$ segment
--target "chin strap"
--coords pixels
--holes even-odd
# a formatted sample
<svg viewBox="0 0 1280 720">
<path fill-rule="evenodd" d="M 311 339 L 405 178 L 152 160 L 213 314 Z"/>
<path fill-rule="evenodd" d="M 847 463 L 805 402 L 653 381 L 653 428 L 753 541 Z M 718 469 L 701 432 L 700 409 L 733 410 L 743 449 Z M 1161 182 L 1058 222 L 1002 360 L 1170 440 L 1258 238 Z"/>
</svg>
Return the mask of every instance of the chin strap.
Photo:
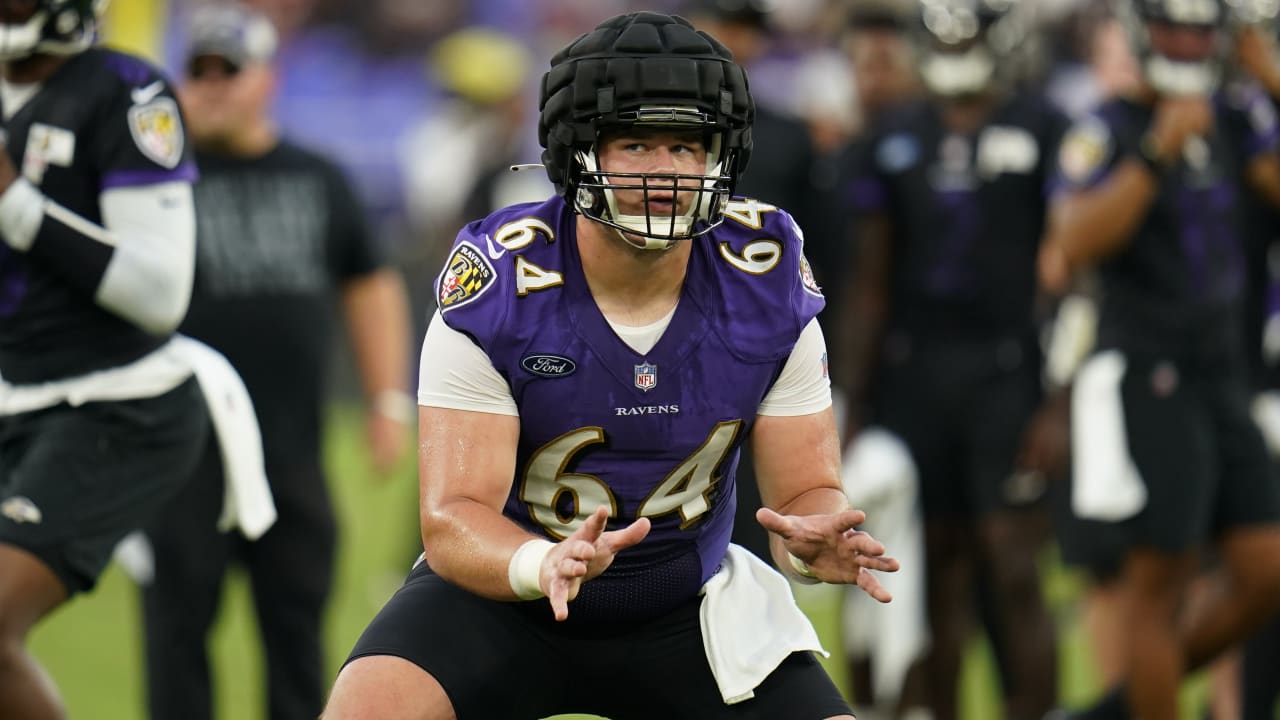
<svg viewBox="0 0 1280 720">
<path fill-rule="evenodd" d="M 0 61 L 7 61 L 18 60 L 29 56 L 35 51 L 40 42 L 47 14 L 42 10 L 35 13 L 29 20 L 21 24 L 6 24 L 0 25 Z"/>
<path fill-rule="evenodd" d="M 669 250 L 675 246 L 679 239 L 675 238 L 654 238 L 643 236 L 632 236 L 623 230 L 613 226 L 607 226 L 614 231 L 621 240 L 629 246 L 639 250 L 652 251 L 665 251 Z"/>
<path fill-rule="evenodd" d="M 1206 95 L 1215 91 L 1219 83 L 1219 68 L 1216 62 L 1185 62 L 1172 60 L 1163 56 L 1153 54 L 1145 61 L 1144 68 L 1147 79 L 1156 90 L 1164 94 L 1173 95 Z"/>
</svg>

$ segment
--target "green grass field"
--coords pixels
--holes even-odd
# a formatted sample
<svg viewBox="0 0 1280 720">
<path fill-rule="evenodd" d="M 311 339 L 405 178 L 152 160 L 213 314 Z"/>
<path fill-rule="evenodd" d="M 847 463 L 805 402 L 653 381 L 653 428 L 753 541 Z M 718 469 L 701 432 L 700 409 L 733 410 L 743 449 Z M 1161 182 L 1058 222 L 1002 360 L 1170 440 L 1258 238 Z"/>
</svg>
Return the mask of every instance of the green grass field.
<svg viewBox="0 0 1280 720">
<path fill-rule="evenodd" d="M 341 527 L 339 565 L 326 630 L 327 654 L 331 678 L 362 628 L 396 587 L 413 559 L 416 534 L 416 481 L 411 457 L 394 477 L 382 483 L 373 481 L 360 445 L 360 417 L 351 410 L 337 410 L 332 417 L 327 460 Z M 31 647 L 61 688 L 72 720 L 142 720 L 145 716 L 138 598 L 135 587 L 117 568 L 111 568 L 94 594 L 70 602 L 33 634 Z M 233 573 L 224 589 L 223 611 L 211 638 L 218 719 L 222 720 L 264 720 L 261 650 L 253 625 L 251 603 L 242 576 Z M 1078 581 L 1049 562 L 1046 589 L 1062 630 L 1061 692 L 1064 702 L 1073 706 L 1089 699 L 1097 689 L 1072 605 L 1079 591 Z M 965 720 L 1001 720 L 989 657 L 983 644 L 975 642 L 962 679 L 962 704 Z M 838 684 L 845 685 L 836 632 L 838 596 L 822 591 L 801 596 L 833 656 L 827 664 Z M 1192 720 L 1203 693 L 1203 683 L 1190 683 L 1184 695 L 1183 720 Z"/>
</svg>

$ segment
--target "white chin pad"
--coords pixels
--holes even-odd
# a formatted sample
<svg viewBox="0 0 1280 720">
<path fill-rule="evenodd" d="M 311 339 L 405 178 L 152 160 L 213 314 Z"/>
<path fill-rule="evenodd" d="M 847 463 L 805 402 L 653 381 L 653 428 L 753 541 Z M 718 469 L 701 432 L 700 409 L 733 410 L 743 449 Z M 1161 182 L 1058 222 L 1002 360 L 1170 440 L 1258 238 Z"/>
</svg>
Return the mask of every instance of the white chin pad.
<svg viewBox="0 0 1280 720">
<path fill-rule="evenodd" d="M 692 233 L 693 218 L 685 215 L 679 215 L 674 218 L 667 216 L 649 217 L 642 215 L 634 215 L 618 214 L 616 218 L 617 223 L 628 229 L 641 233 L 645 233 L 660 236 L 652 239 L 665 243 L 676 240 L 688 239 Z"/>
<path fill-rule="evenodd" d="M 937 94 L 947 96 L 977 93 L 983 90 L 990 84 L 995 72 L 995 63 L 990 54 L 980 47 L 975 47 L 963 53 L 948 54 L 936 52 L 927 56 L 921 66 L 921 76 L 929 90 Z"/>
<path fill-rule="evenodd" d="M 0 61 L 8 61 L 21 59 L 30 56 L 36 49 L 42 37 L 45 18 L 45 11 L 38 11 L 27 21 L 20 25 L 5 24 L 0 26 Z"/>
<path fill-rule="evenodd" d="M 1212 93 L 1218 87 L 1219 77 L 1216 64 L 1210 61 L 1198 62 L 1175 61 L 1160 55 L 1152 55 L 1145 61 L 1144 70 L 1147 80 L 1156 91 L 1166 95 L 1206 95 Z"/>
</svg>

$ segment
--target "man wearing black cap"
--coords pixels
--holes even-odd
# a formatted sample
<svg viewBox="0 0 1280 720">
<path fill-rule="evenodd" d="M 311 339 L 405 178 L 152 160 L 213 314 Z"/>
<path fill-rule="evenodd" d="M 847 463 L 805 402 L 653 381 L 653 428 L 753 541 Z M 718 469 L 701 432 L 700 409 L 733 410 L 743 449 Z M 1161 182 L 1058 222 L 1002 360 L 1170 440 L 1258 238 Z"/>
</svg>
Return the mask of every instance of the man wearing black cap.
<svg viewBox="0 0 1280 720">
<path fill-rule="evenodd" d="M 196 156 L 205 174 L 194 190 L 198 212 L 198 253 L 192 307 L 182 331 L 219 349 L 242 374 L 261 423 L 266 467 L 278 511 L 277 525 L 257 541 L 215 531 L 222 495 L 222 460 L 211 443 L 191 483 L 147 530 L 155 551 L 155 582 L 144 591 L 151 718 L 193 720 L 210 717 L 210 682 L 205 642 L 217 609 L 221 582 L 231 561 L 244 563 L 251 581 L 268 665 L 269 718 L 316 718 L 323 699 L 320 622 L 330 588 L 335 546 L 335 523 L 321 467 L 320 427 L 334 300 L 345 310 L 368 403 L 369 444 L 378 471 L 389 471 L 405 446 L 414 406 L 403 390 L 407 380 L 407 314 L 401 279 L 382 264 L 352 190 L 335 165 L 281 138 L 267 114 L 275 78 L 270 65 L 276 44 L 275 30 L 263 16 L 240 6 L 218 6 L 199 12 L 193 19 L 181 97 L 190 118 Z"/>
</svg>

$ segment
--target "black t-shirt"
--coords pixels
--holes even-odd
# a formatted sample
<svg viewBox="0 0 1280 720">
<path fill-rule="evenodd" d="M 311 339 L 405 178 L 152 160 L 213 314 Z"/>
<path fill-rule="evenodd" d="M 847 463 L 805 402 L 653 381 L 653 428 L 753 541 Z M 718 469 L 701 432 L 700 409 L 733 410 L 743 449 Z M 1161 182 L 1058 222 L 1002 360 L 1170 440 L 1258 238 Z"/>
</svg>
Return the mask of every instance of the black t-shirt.
<svg viewBox="0 0 1280 720">
<path fill-rule="evenodd" d="M 196 170 L 185 140 L 181 115 L 167 80 L 146 61 L 119 52 L 94 48 L 69 58 L 15 114 L 3 122 L 7 150 L 16 168 L 54 202 L 93 223 L 101 224 L 99 194 L 108 189 L 196 179 Z M 106 310 L 28 253 L 17 253 L 0 242 L 0 375 L 12 383 L 33 383 L 74 376 L 131 362 L 161 345 L 168 338 L 151 335 Z"/>
<path fill-rule="evenodd" d="M 1027 338 L 1032 336 L 1036 254 L 1046 221 L 1046 194 L 1055 152 L 1067 124 L 1061 113 L 1036 95 L 1014 95 L 997 106 L 984 124 L 971 135 L 945 129 L 938 105 L 928 101 L 914 102 L 890 113 L 850 150 L 846 179 L 842 181 L 844 200 L 857 214 L 885 214 L 892 227 L 890 295 L 891 328 L 913 334 L 974 339 Z"/>
<path fill-rule="evenodd" d="M 1190 140 L 1176 166 L 1160 175 L 1156 198 L 1125 248 L 1098 265 L 1102 292 L 1098 336 L 1098 347 L 1164 355 L 1194 363 L 1213 363 L 1236 356 L 1243 345 L 1240 332 L 1246 268 L 1248 209 L 1244 175 L 1248 162 L 1259 153 L 1275 151 L 1278 137 L 1274 110 L 1267 98 L 1254 90 L 1234 86 L 1214 98 L 1215 122 L 1209 136 Z M 1092 188 L 1103 182 L 1125 158 L 1137 156 L 1140 139 L 1152 121 L 1154 109 L 1122 98 L 1104 104 L 1090 117 L 1078 123 L 1065 138 L 1059 158 L 1055 192 Z"/>
<path fill-rule="evenodd" d="M 251 395 L 261 426 L 268 467 L 313 464 L 318 453 L 323 383 L 331 350 L 330 336 L 338 308 L 334 301 L 344 281 L 378 270 L 381 261 L 368 231 L 363 213 L 347 180 L 330 161 L 284 141 L 264 156 L 246 159 L 198 152 L 202 178 L 195 188 L 198 225 L 196 279 L 190 311 L 181 331 L 220 350 L 240 373 Z"/>
</svg>

